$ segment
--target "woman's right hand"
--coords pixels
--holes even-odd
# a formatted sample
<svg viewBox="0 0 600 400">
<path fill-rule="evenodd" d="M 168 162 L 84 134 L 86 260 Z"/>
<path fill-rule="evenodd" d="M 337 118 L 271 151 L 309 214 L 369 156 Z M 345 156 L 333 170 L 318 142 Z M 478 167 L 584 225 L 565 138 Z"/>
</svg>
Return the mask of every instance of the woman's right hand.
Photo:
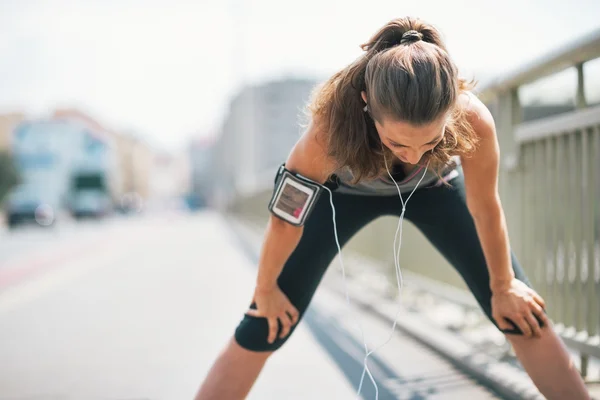
<svg viewBox="0 0 600 400">
<path fill-rule="evenodd" d="M 280 334 L 280 338 L 287 336 L 292 326 L 298 322 L 299 316 L 299 312 L 290 301 L 286 295 L 282 292 L 277 284 L 269 288 L 256 288 L 254 294 L 252 302 L 256 303 L 257 309 L 249 309 L 245 314 L 255 317 L 262 317 L 267 319 L 269 330 L 268 339 L 268 343 L 273 343 L 276 338 L 278 330 L 278 319 L 282 326 L 282 330 Z"/>
</svg>

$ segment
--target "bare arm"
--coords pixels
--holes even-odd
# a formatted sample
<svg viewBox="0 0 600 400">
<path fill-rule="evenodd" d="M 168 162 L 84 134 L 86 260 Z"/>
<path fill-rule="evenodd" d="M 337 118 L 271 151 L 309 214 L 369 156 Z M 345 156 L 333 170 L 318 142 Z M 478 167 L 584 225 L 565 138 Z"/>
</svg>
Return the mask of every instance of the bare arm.
<svg viewBox="0 0 600 400">
<path fill-rule="evenodd" d="M 298 244 L 303 232 L 303 228 L 294 226 L 271 214 L 260 255 L 256 289 L 260 291 L 269 291 L 273 289 L 286 261 Z M 327 157 L 325 145 L 324 134 L 316 124 L 312 124 L 295 145 L 290 153 L 286 162 L 286 168 L 320 183 L 324 183 L 335 169 L 334 163 Z"/>
<path fill-rule="evenodd" d="M 474 220 L 488 266 L 490 275 L 490 285 L 492 289 L 508 285 L 514 276 L 511 264 L 509 242 L 505 218 L 498 191 L 499 155 L 499 149 L 493 119 L 486 107 L 475 96 L 469 95 L 468 103 L 469 121 L 479 138 L 479 146 L 472 156 L 462 160 L 464 172 L 467 201 L 468 208 Z"/>
<path fill-rule="evenodd" d="M 515 278 L 512 263 L 506 220 L 498 192 L 499 148 L 493 119 L 489 111 L 477 98 L 470 96 L 469 111 L 469 121 L 480 139 L 479 147 L 471 158 L 466 158 L 463 162 L 467 202 L 469 210 L 474 220 L 489 272 L 490 278 L 489 286 L 492 293 L 492 314 L 501 329 L 513 329 L 504 319 L 508 319 L 517 325 L 526 336 L 541 336 L 540 322 L 547 325 L 548 321 L 543 311 L 545 305 L 544 301 L 534 290 Z"/>
</svg>

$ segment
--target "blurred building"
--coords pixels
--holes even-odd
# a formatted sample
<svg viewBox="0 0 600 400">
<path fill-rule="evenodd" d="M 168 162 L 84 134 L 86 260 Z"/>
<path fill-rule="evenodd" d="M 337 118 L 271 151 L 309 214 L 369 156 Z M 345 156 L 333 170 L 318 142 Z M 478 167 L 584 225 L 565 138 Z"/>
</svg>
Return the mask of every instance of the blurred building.
<svg viewBox="0 0 600 400">
<path fill-rule="evenodd" d="M 97 127 L 79 119 L 55 117 L 42 119 L 27 119 L 20 122 L 11 132 L 10 147 L 19 177 L 19 184 L 11 189 L 6 204 L 6 209 L 9 225 L 14 226 L 26 220 L 37 220 L 39 209 L 46 210 L 47 219 L 51 224 L 60 214 L 69 213 L 75 216 L 91 215 L 100 216 L 108 214 L 118 199 L 118 190 L 120 178 L 114 144 L 108 136 Z"/>
<path fill-rule="evenodd" d="M 100 140 L 108 144 L 114 157 L 114 170 L 111 178 L 114 182 L 113 198 L 116 204 L 123 195 L 123 180 L 124 174 L 122 170 L 123 161 L 120 156 L 120 135 L 105 126 L 89 115 L 77 109 L 69 108 L 56 109 L 53 114 L 52 119 L 57 120 L 72 121 L 86 126 L 91 133 Z"/>
<path fill-rule="evenodd" d="M 58 109 L 54 111 L 52 118 L 55 119 L 74 120 L 84 124 L 92 131 L 97 135 L 103 136 L 105 137 L 114 136 L 114 133 L 107 129 L 106 127 L 90 116 L 76 109 L 64 108 L 66 109 Z"/>
<path fill-rule="evenodd" d="M 118 191 L 118 197 L 128 202 L 132 201 L 144 203 L 149 200 L 152 191 L 151 187 L 150 176 L 154 167 L 154 151 L 150 146 L 140 139 L 129 133 L 117 132 L 106 128 L 101 124 L 90 116 L 76 109 L 60 109 L 55 111 L 54 118 L 61 118 L 74 119 L 84 123 L 105 135 L 109 136 L 115 145 L 118 159 L 118 164 L 120 179 L 120 183 Z M 135 200 L 131 200 L 131 195 L 136 196 Z"/>
<path fill-rule="evenodd" d="M 284 161 L 303 130 L 302 125 L 305 120 L 304 109 L 317 82 L 309 79 L 286 79 L 243 88 L 231 102 L 229 112 L 223 124 L 221 134 L 215 146 L 215 157 L 214 162 L 215 176 L 218 182 L 216 195 L 221 202 L 237 192 L 254 191 L 258 186 L 267 185 L 272 180 L 276 167 Z"/>
<path fill-rule="evenodd" d="M 193 140 L 189 143 L 188 151 L 190 164 L 191 194 L 195 201 L 205 205 L 213 196 L 213 190 L 217 182 L 214 169 L 213 170 L 215 142 L 214 137 L 206 137 Z"/>
<path fill-rule="evenodd" d="M 140 196 L 144 200 L 148 200 L 150 193 L 150 174 L 153 167 L 153 150 L 143 141 L 130 134 L 123 133 L 116 136 L 122 179 L 121 193 L 134 193 Z"/>
<path fill-rule="evenodd" d="M 174 202 L 179 206 L 190 192 L 191 188 L 190 179 L 190 166 L 187 154 L 180 154 L 158 153 L 152 157 L 152 166 L 150 171 L 149 190 L 149 194 L 154 207 L 160 208 L 171 207 Z"/>
<path fill-rule="evenodd" d="M 0 152 L 5 151 L 9 151 L 10 147 L 11 140 L 11 136 L 14 129 L 17 125 L 25 119 L 25 115 L 18 112 L 13 112 L 15 113 L 0 114 Z"/>
</svg>

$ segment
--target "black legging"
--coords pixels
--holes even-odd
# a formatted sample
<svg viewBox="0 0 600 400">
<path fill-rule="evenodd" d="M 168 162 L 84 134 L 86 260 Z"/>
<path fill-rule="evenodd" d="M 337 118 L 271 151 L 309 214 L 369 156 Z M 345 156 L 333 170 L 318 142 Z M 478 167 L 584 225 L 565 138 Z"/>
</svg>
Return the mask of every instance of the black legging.
<svg viewBox="0 0 600 400">
<path fill-rule="evenodd" d="M 461 275 L 488 318 L 498 327 L 491 314 L 491 292 L 489 286 L 489 273 L 473 220 L 466 206 L 463 173 L 449 182 L 451 187 L 443 185 L 417 189 L 406 208 L 405 218 L 415 225 Z M 306 222 L 301 240 L 287 261 L 278 279 L 278 285 L 298 310 L 302 318 L 326 270 L 338 252 L 333 233 L 332 212 L 327 191 L 323 191 L 312 213 Z M 344 246 L 360 229 L 380 216 L 390 215 L 400 216 L 401 204 L 398 196 L 368 196 L 341 194 L 334 191 L 333 195 L 340 246 Z M 265 318 L 245 315 L 235 331 L 235 338 L 239 345 L 252 351 L 273 351 L 282 346 L 291 335 L 298 324 L 294 325 L 288 335 L 282 339 L 278 337 L 271 345 L 267 342 L 268 324 Z M 515 256 L 511 253 L 512 265 L 516 278 L 531 286 Z M 515 329 L 504 333 L 523 334 L 514 323 Z M 255 304 L 251 304 L 250 308 L 256 308 Z"/>
</svg>

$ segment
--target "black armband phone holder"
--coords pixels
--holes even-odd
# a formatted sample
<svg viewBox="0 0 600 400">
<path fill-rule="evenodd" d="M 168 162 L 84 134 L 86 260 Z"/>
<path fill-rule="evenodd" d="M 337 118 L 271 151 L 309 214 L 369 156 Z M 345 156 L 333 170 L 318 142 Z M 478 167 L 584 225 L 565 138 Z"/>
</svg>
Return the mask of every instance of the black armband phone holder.
<svg viewBox="0 0 600 400">
<path fill-rule="evenodd" d="M 276 216 L 295 226 L 302 226 L 312 211 L 321 192 L 322 186 L 318 183 L 293 172 L 285 168 L 285 165 L 281 165 L 278 171 L 275 182 L 275 186 L 271 200 L 268 207 L 270 212 Z"/>
</svg>

